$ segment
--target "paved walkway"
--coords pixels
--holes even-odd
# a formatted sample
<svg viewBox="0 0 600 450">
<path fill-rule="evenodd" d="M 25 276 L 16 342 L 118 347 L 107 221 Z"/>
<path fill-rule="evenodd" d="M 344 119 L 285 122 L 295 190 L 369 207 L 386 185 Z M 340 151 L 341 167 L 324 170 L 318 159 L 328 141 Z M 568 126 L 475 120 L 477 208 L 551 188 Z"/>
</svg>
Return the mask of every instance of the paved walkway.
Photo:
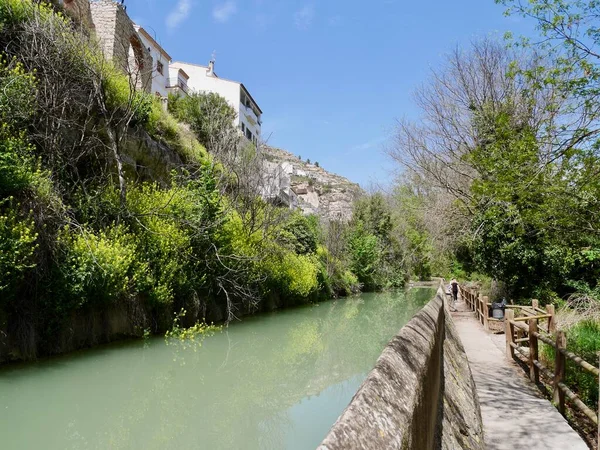
<svg viewBox="0 0 600 450">
<path fill-rule="evenodd" d="M 466 304 L 458 302 L 458 311 L 452 314 L 467 355 L 474 378 L 481 407 L 485 436 L 486 448 L 490 450 L 536 449 L 585 450 L 589 448 L 579 435 L 574 431 L 551 403 L 543 398 L 535 386 L 526 377 L 523 370 L 505 356 L 505 335 L 494 335 L 485 331 L 472 312 L 468 311 Z"/>
</svg>

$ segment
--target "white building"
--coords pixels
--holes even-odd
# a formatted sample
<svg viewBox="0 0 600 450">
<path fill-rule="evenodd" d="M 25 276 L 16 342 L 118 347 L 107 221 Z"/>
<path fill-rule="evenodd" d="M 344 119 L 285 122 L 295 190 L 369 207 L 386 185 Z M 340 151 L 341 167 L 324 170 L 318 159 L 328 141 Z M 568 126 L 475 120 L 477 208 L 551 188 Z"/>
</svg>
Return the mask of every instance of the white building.
<svg viewBox="0 0 600 450">
<path fill-rule="evenodd" d="M 168 96 L 169 76 L 169 68 L 172 58 L 155 40 L 145 29 L 135 24 L 135 28 L 144 47 L 149 51 L 152 58 L 152 81 L 151 92 L 160 97 L 164 98 Z"/>
<path fill-rule="evenodd" d="M 167 86 L 167 91 L 172 94 L 183 96 L 187 96 L 189 92 L 188 82 L 189 80 L 189 76 L 183 69 L 175 67 L 171 65 L 169 68 L 169 78 Z"/>
<path fill-rule="evenodd" d="M 249 92 L 242 83 L 233 81 L 218 77 L 214 70 L 214 62 L 211 60 L 208 67 L 199 65 L 181 62 L 175 62 L 171 64 L 171 68 L 184 70 L 189 76 L 187 84 L 193 92 L 213 92 L 225 98 L 235 111 L 238 117 L 236 125 L 240 128 L 243 134 L 251 141 L 257 145 L 261 135 L 262 115 L 262 111 Z"/>
</svg>

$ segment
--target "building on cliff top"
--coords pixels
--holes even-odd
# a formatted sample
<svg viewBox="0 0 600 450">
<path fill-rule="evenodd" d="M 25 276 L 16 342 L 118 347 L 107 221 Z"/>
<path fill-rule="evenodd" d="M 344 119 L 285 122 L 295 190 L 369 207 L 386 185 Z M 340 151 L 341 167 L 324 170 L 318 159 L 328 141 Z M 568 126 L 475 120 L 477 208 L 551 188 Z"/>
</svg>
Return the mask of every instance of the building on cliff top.
<svg viewBox="0 0 600 450">
<path fill-rule="evenodd" d="M 168 96 L 168 89 L 170 78 L 169 66 L 172 61 L 172 57 L 167 52 L 144 28 L 138 25 L 133 25 L 143 45 L 148 51 L 152 60 L 151 67 L 152 78 L 151 85 L 151 90 L 157 97 L 164 98 Z"/>
<path fill-rule="evenodd" d="M 170 67 L 183 70 L 190 76 L 187 84 L 193 92 L 210 92 L 218 94 L 226 99 L 229 104 L 233 107 L 237 115 L 237 121 L 236 125 L 249 140 L 257 145 L 260 139 L 262 122 L 262 111 L 250 93 L 242 83 L 221 78 L 215 73 L 214 66 L 214 61 L 210 61 L 208 66 L 205 66 L 182 62 L 173 62 Z"/>
</svg>

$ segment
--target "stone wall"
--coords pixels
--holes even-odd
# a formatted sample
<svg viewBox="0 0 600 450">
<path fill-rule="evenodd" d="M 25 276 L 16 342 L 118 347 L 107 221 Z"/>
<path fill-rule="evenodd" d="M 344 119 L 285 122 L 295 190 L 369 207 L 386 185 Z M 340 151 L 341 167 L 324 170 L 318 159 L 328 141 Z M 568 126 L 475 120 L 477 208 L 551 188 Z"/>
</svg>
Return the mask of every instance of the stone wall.
<svg viewBox="0 0 600 450">
<path fill-rule="evenodd" d="M 73 18 L 77 22 L 83 25 L 88 29 L 93 30 L 94 26 L 92 19 L 90 5 L 89 0 L 58 0 L 58 4 L 63 6 L 67 14 Z"/>
<path fill-rule="evenodd" d="M 114 61 L 118 68 L 130 76 L 137 89 L 143 90 L 147 92 L 151 91 L 153 61 L 150 53 L 143 44 L 123 6 L 113 0 L 92 0 L 90 4 L 91 14 L 96 34 L 101 43 L 105 57 Z"/>
<path fill-rule="evenodd" d="M 458 337 L 451 317 L 444 309 L 444 292 L 439 288 L 435 298 L 400 331 L 389 343 L 378 360 L 375 367 L 361 386 L 349 405 L 334 425 L 318 450 L 357 449 L 457 449 L 461 448 L 484 449 L 483 428 L 477 394 L 464 349 Z"/>
</svg>

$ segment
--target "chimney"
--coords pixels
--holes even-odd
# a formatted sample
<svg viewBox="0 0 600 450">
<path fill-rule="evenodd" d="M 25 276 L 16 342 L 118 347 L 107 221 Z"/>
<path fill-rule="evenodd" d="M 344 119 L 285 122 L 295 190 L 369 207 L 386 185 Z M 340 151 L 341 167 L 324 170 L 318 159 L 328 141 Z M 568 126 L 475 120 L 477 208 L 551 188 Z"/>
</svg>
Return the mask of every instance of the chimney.
<svg viewBox="0 0 600 450">
<path fill-rule="evenodd" d="M 213 60 L 215 59 L 211 60 L 210 59 L 207 71 L 207 76 L 215 77 L 214 71 L 214 67 L 215 61 Z"/>
</svg>

